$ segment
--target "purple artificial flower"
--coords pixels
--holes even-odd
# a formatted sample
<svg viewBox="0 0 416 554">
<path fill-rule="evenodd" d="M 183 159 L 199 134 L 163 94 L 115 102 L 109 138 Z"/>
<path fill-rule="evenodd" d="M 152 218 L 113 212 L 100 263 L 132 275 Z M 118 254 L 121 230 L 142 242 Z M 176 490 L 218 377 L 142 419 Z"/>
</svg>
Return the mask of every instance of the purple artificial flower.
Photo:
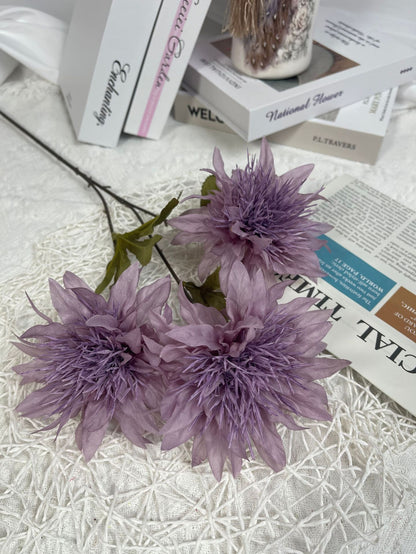
<svg viewBox="0 0 416 554">
<path fill-rule="evenodd" d="M 260 268 L 267 274 L 300 274 L 314 278 L 325 275 L 320 268 L 316 252 L 327 242 L 317 237 L 331 229 L 330 225 L 314 221 L 309 218 L 314 212 L 314 202 L 323 198 L 319 193 L 302 194 L 298 191 L 314 167 L 310 164 L 296 168 L 280 176 L 276 176 L 272 153 L 267 141 L 263 138 L 259 160 L 255 165 L 255 158 L 250 159 L 245 169 L 234 168 L 230 177 L 225 173 L 223 160 L 218 149 L 214 150 L 213 161 L 214 171 L 210 171 L 216 178 L 217 190 L 208 196 L 209 202 L 206 206 L 190 210 L 178 217 L 172 219 L 168 222 L 180 231 L 173 240 L 173 244 L 186 244 L 197 241 L 204 245 L 204 255 L 199 267 L 199 276 L 202 281 L 220 265 L 227 272 L 235 259 L 242 261 L 251 272 Z"/>
<path fill-rule="evenodd" d="M 86 460 L 90 460 L 101 443 L 110 420 L 114 417 L 118 422 L 124 435 L 136 445 L 144 447 L 147 441 L 142 435 L 146 432 L 157 431 L 155 414 L 164 391 L 164 384 L 160 373 L 152 362 L 152 356 L 147 354 L 146 340 L 154 341 L 154 332 L 149 324 L 149 317 L 162 318 L 162 310 L 169 321 L 171 317 L 169 308 L 163 309 L 170 292 L 170 279 L 165 277 L 137 292 L 139 273 L 138 263 L 127 268 L 112 288 L 108 302 L 103 296 L 96 294 L 79 278 L 68 271 L 63 277 L 64 289 L 55 281 L 50 279 L 50 291 L 53 304 L 62 322 L 54 322 L 31 305 L 48 323 L 32 327 L 23 334 L 16 346 L 35 359 L 14 368 L 17 373 L 23 376 L 22 384 L 33 382 L 41 383 L 43 387 L 29 394 L 16 409 L 25 417 L 57 417 L 45 430 L 58 426 L 58 433 L 66 422 L 81 412 L 81 420 L 76 431 L 76 441 Z"/>
<path fill-rule="evenodd" d="M 346 361 L 318 356 L 326 346 L 322 339 L 332 325 L 327 321 L 332 311 L 309 310 L 315 300 L 300 298 L 279 306 L 276 302 L 282 294 L 286 284 L 278 283 L 268 288 L 261 270 L 250 276 L 245 267 L 238 261 L 232 265 L 227 281 L 220 284 L 226 295 L 226 314 L 200 304 L 191 304 L 181 291 L 181 314 L 186 326 L 172 328 L 166 335 L 170 342 L 161 350 L 161 357 L 169 368 L 170 380 L 161 409 L 161 415 L 166 422 L 162 430 L 162 449 L 171 449 L 193 437 L 192 465 L 197 465 L 208 458 L 214 476 L 220 481 L 226 457 L 230 459 L 233 476 L 239 475 L 243 459 L 253 454 L 254 447 L 267 464 L 276 471 L 280 471 L 286 463 L 284 448 L 275 424 L 281 423 L 292 429 L 302 429 L 294 421 L 292 414 L 320 420 L 332 419 L 326 408 L 327 398 L 324 388 L 313 380 L 329 376 L 347 365 Z"/>
</svg>

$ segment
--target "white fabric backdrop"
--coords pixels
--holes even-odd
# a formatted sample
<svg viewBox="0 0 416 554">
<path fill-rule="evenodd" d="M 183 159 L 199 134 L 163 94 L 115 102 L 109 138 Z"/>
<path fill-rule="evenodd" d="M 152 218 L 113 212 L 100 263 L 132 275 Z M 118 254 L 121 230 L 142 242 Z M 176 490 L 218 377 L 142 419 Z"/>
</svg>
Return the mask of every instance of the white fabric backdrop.
<svg viewBox="0 0 416 554">
<path fill-rule="evenodd" d="M 276 475 L 261 461 L 244 462 L 241 476 L 235 480 L 227 470 L 219 484 L 212 476 L 207 462 L 194 469 L 190 468 L 190 444 L 162 453 L 157 441 L 145 451 L 130 444 L 114 425 L 108 432 L 95 458 L 86 466 L 74 443 L 75 420 L 66 426 L 56 441 L 54 431 L 32 434 L 44 422 L 19 418 L 13 409 L 32 387 L 21 388 L 11 368 L 24 358 L 9 342 L 37 320 L 24 296 L 26 290 L 42 311 L 53 315 L 47 289 L 48 276 L 59 280 L 68 268 L 94 286 L 102 274 L 112 246 L 99 200 L 81 181 L 0 119 L 0 301 L 0 551 L 7 553 L 181 553 L 303 553 L 412 553 L 416 551 L 416 476 L 414 462 L 416 454 L 416 420 L 349 368 L 326 381 L 333 422 L 311 423 L 305 432 L 281 431 L 288 455 L 287 467 Z M 117 149 L 111 150 L 76 143 L 58 88 L 23 69 L 0 88 L 0 107 L 93 177 L 149 208 L 157 211 L 172 195 L 197 192 L 205 175 L 198 170 L 210 166 L 214 146 L 221 148 L 227 168 L 245 164 L 247 147 L 238 137 L 170 121 L 160 142 L 124 137 Z M 371 166 L 273 145 L 278 173 L 311 161 L 317 164 L 304 190 L 312 190 L 336 176 L 348 173 L 416 208 L 415 138 L 416 112 L 409 88 L 396 109 L 377 165 Z M 179 274 L 186 279 L 192 277 L 199 250 L 168 246 L 170 232 L 161 245 Z M 116 229 L 128 229 L 136 223 L 126 211 L 111 203 Z M 157 257 L 144 271 L 144 284 L 165 273 L 163 265 Z M 253 143 L 249 151 L 258 153 L 259 143 Z"/>
<path fill-rule="evenodd" d="M 348 4 L 343 0 L 321 0 L 322 4 L 351 9 L 356 10 L 376 11 L 382 17 L 389 18 L 394 18 L 408 24 L 411 20 L 415 25 L 416 21 L 416 3 L 412 0 L 401 0 L 399 4 L 396 0 L 364 0 L 348 0 Z M 17 6 L 25 6 L 40 10 L 69 22 L 71 15 L 75 0 L 9 0 L 3 4 Z M 223 14 L 227 4 L 227 0 L 212 0 L 211 14 Z M 392 30 L 396 31 L 396 26 L 392 25 Z"/>
</svg>

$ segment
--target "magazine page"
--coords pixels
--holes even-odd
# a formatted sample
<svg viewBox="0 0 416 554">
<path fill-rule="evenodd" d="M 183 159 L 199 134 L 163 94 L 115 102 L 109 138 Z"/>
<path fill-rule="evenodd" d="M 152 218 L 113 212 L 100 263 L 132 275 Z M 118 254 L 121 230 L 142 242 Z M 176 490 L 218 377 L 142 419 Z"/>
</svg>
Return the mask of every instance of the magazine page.
<svg viewBox="0 0 416 554">
<path fill-rule="evenodd" d="M 325 189 L 326 202 L 321 202 L 314 218 L 333 224 L 333 229 L 325 236 L 328 248 L 322 248 L 318 253 L 322 268 L 328 275 L 314 283 L 300 276 L 280 276 L 281 281 L 288 278 L 294 279 L 288 288 L 288 297 L 294 297 L 298 295 L 316 298 L 315 306 L 319 309 L 332 309 L 333 326 L 327 337 L 328 349 L 334 356 L 350 359 L 352 367 L 410 412 L 416 414 L 416 212 L 354 178 L 345 175 L 329 183 Z"/>
</svg>

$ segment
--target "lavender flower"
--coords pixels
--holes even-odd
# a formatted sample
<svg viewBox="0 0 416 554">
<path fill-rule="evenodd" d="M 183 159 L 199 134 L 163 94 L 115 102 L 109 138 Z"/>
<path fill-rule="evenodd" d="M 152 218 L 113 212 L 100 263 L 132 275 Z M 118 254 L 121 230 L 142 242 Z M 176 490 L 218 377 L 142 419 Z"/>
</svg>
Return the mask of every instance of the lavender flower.
<svg viewBox="0 0 416 554">
<path fill-rule="evenodd" d="M 285 451 L 275 424 L 281 423 L 292 429 L 302 429 L 294 421 L 292 414 L 320 420 L 332 419 L 326 408 L 327 400 L 325 390 L 313 380 L 329 376 L 348 364 L 345 360 L 316 357 L 327 346 L 321 341 L 330 327 L 328 320 L 331 311 L 309 310 L 314 300 L 300 298 L 280 306 L 276 302 L 282 295 L 285 285 L 280 283 L 267 288 L 262 272 L 258 271 L 251 277 L 241 262 L 234 262 L 227 281 L 220 284 L 227 297 L 225 316 L 215 309 L 191 303 L 180 293 L 181 313 L 186 326 L 173 328 L 166 334 L 171 343 L 164 346 L 161 355 L 170 370 L 170 382 L 160 411 L 166 423 L 162 429 L 162 449 L 171 449 L 193 437 L 192 464 L 197 465 L 207 458 L 215 477 L 220 480 L 226 458 L 230 459 L 233 476 L 239 475 L 243 458 L 254 454 L 254 447 L 267 464 L 277 472 L 285 466 Z"/>
<path fill-rule="evenodd" d="M 81 412 L 81 420 L 76 431 L 76 441 L 86 460 L 90 460 L 101 443 L 110 420 L 114 417 L 118 422 L 124 435 L 136 445 L 144 447 L 147 441 L 142 435 L 146 432 L 156 431 L 155 409 L 159 404 L 164 389 L 160 375 L 147 352 L 146 341 L 154 341 L 155 334 L 148 322 L 154 313 L 153 326 L 162 316 L 162 311 L 170 290 L 169 278 L 161 279 L 137 292 L 139 269 L 137 263 L 128 268 L 113 287 L 108 301 L 103 297 L 94 293 L 84 282 L 72 273 L 66 272 L 63 279 L 64 289 L 55 281 L 50 279 L 50 291 L 53 304 L 63 323 L 55 322 L 32 306 L 48 323 L 32 327 L 23 334 L 16 346 L 35 359 L 14 368 L 17 373 L 23 375 L 22 383 L 38 382 L 44 386 L 30 394 L 16 408 L 25 417 L 57 417 L 45 430 L 58 426 L 58 433 L 66 422 Z M 171 317 L 169 310 L 165 309 L 167 320 Z"/>
<path fill-rule="evenodd" d="M 325 275 L 321 270 L 316 252 L 327 242 L 317 237 L 332 227 L 309 219 L 314 214 L 314 202 L 322 198 L 319 193 L 301 194 L 299 189 L 313 169 L 313 165 L 304 165 L 277 177 L 275 171 L 273 157 L 267 141 L 263 139 L 258 164 L 252 157 L 244 170 L 237 167 L 229 176 L 225 173 L 223 161 L 219 150 L 215 148 L 213 159 L 214 171 L 210 171 L 216 178 L 217 190 L 208 196 L 208 205 L 188 211 L 180 216 L 170 220 L 170 224 L 180 231 L 173 240 L 174 244 L 186 244 L 197 241 L 204 245 L 204 255 L 199 267 L 199 276 L 202 282 L 219 264 L 224 271 L 229 269 L 235 259 L 242 261 L 250 271 L 259 268 L 269 275 L 275 272 L 282 274 L 301 274 L 313 278 Z"/>
</svg>

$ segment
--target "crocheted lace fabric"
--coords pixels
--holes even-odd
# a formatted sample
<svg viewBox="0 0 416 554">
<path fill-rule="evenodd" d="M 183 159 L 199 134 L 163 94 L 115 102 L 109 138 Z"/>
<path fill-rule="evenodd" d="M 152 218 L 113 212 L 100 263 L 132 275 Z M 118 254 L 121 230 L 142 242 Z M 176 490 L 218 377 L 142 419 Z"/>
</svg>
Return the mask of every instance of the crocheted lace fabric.
<svg viewBox="0 0 416 554">
<path fill-rule="evenodd" d="M 235 480 L 227 469 L 218 484 L 206 463 L 192 469 L 189 443 L 165 453 L 157 441 L 144 450 L 132 445 L 115 426 L 110 427 L 95 457 L 86 465 L 74 442 L 75 420 L 67 424 L 56 439 L 54 430 L 35 434 L 45 421 L 20 418 L 13 409 L 32 388 L 21 386 L 11 367 L 26 359 L 10 342 L 38 319 L 28 304 L 25 290 L 41 311 L 54 317 L 47 284 L 49 276 L 60 280 L 65 270 L 72 270 L 94 287 L 100 280 L 112 249 L 102 204 L 81 180 L 0 119 L 0 227 L 1 231 L 0 320 L 1 361 L 0 380 L 0 551 L 7 553 L 153 553 L 208 554 L 237 553 L 410 553 L 416 551 L 416 466 L 416 420 L 349 368 L 325 381 L 333 422 L 309 422 L 306 431 L 281 430 L 288 457 L 287 467 L 276 475 L 260 460 L 244 461 L 241 476 Z M 199 168 L 210 167 L 213 148 L 219 146 L 228 168 L 246 163 L 246 145 L 236 136 L 169 122 L 160 142 L 124 137 L 114 151 L 76 142 L 58 89 L 25 70 L 0 88 L 0 107 L 92 177 L 149 209 L 157 211 L 174 195 L 196 193 L 204 177 Z M 410 147 L 416 125 L 416 112 L 406 106 L 395 111 L 378 163 L 375 167 L 273 145 L 278 173 L 314 160 L 316 166 L 305 190 L 312 189 L 346 172 L 412 206 L 416 206 L 414 151 Z M 166 228 L 161 246 L 180 277 L 193 278 L 200 249 L 169 246 L 172 233 Z M 118 205 L 110 203 L 116 230 L 127 230 L 136 224 L 132 215 Z M 167 272 L 158 256 L 143 271 L 142 283 L 150 282 Z M 258 153 L 259 143 L 250 145 L 250 152 Z"/>
</svg>

